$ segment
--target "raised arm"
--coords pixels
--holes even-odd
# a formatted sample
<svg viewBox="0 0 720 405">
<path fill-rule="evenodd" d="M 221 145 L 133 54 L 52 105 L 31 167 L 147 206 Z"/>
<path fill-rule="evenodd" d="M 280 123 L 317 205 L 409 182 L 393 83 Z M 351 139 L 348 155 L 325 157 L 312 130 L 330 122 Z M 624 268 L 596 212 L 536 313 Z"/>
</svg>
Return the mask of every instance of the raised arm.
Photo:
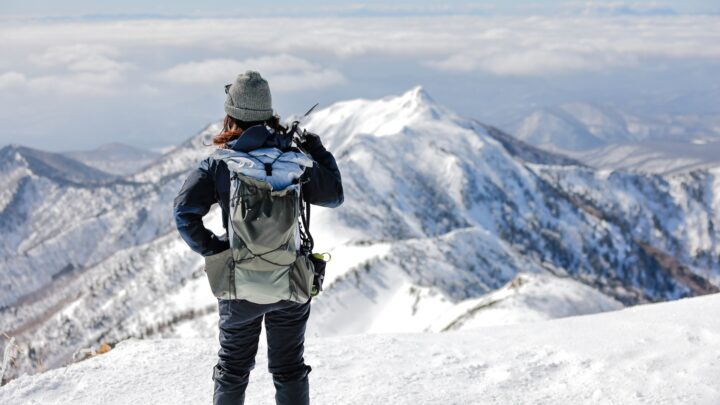
<svg viewBox="0 0 720 405">
<path fill-rule="evenodd" d="M 311 204 L 333 208 L 343 204 L 344 198 L 341 175 L 334 157 L 330 152 L 325 149 L 317 135 L 313 134 L 308 134 L 305 141 L 302 145 L 303 149 L 311 155 L 315 163 L 310 172 L 309 181 L 303 184 L 302 189 L 304 200 Z"/>
</svg>

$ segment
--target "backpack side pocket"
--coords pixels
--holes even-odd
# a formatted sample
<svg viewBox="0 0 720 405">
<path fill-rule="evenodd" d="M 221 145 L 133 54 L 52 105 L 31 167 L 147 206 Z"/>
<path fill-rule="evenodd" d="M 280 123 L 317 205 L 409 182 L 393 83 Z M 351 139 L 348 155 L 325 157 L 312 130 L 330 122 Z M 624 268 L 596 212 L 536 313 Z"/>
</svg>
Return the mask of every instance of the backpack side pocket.
<svg viewBox="0 0 720 405">
<path fill-rule="evenodd" d="M 307 254 L 299 254 L 295 262 L 291 267 L 290 280 L 290 296 L 289 300 L 301 303 L 307 302 L 312 297 L 313 277 L 314 273 L 313 264 L 310 260 Z"/>
<path fill-rule="evenodd" d="M 232 249 L 229 248 L 219 253 L 204 257 L 205 261 L 205 270 L 212 292 L 217 298 L 230 299 L 234 299 L 234 263 L 232 253 Z"/>
</svg>

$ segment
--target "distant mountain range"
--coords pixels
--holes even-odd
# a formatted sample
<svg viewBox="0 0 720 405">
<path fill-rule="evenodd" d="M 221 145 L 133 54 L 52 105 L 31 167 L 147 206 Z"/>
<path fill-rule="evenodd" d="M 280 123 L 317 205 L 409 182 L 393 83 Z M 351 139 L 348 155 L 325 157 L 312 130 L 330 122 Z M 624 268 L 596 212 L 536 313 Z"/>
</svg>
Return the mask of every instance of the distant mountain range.
<svg viewBox="0 0 720 405">
<path fill-rule="evenodd" d="M 325 292 L 314 300 L 309 332 L 321 336 L 353 333 L 443 331 L 604 311 L 644 302 L 659 301 L 716 292 L 720 283 L 719 167 L 666 176 L 596 170 L 579 161 L 534 147 L 497 129 L 460 116 L 435 103 L 419 86 L 397 97 L 340 102 L 312 114 L 302 124 L 319 135 L 338 159 L 347 199 L 339 209 L 313 209 L 312 228 L 319 250 L 332 253 Z M 16 147 L 2 148 L 0 164 L 0 330 L 17 337 L 23 352 L 13 373 L 49 368 L 70 362 L 76 350 L 104 342 L 112 344 L 130 337 L 215 335 L 215 304 L 202 271 L 202 258 L 190 251 L 176 232 L 171 213 L 173 199 L 189 171 L 213 150 L 205 145 L 221 125 L 216 122 L 131 175 L 106 178 L 83 166 L 55 163 L 57 156 Z M 206 218 L 211 229 L 221 232 L 217 208 Z M 92 177 L 80 182 L 78 171 Z"/>
<path fill-rule="evenodd" d="M 16 169 L 18 165 L 24 166 L 34 174 L 51 179 L 60 183 L 75 184 L 100 184 L 113 180 L 114 176 L 104 171 L 95 168 L 83 163 L 79 160 L 57 153 L 53 153 L 17 145 L 10 145 L 0 149 L 0 163 L 3 171 L 7 173 Z"/>
<path fill-rule="evenodd" d="M 77 160 L 102 171 L 116 175 L 128 175 L 138 171 L 143 167 L 159 157 L 160 153 L 137 148 L 132 146 L 115 142 L 102 145 L 92 150 L 85 150 L 64 152 L 63 155 Z"/>
<path fill-rule="evenodd" d="M 591 166 L 602 169 L 620 169 L 653 173 L 667 173 L 697 169 L 717 165 L 720 161 L 720 115 L 714 114 L 658 115 L 647 116 L 632 114 L 614 107 L 594 103 L 576 102 L 538 109 L 508 126 L 509 131 L 519 139 L 544 149 L 559 152 L 575 158 Z"/>
</svg>

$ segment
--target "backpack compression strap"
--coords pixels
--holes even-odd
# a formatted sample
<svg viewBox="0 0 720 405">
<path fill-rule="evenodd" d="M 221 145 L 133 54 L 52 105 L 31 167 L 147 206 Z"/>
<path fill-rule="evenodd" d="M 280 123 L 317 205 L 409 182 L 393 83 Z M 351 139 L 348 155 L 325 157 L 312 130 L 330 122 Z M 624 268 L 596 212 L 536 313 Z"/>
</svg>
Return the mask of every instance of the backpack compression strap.
<svg viewBox="0 0 720 405">
<path fill-rule="evenodd" d="M 300 232 L 302 247 L 308 254 L 313 251 L 314 245 L 314 241 L 310 232 L 310 204 L 304 201 L 303 195 L 301 191 L 300 196 L 300 215 L 302 224 L 302 228 Z"/>
</svg>

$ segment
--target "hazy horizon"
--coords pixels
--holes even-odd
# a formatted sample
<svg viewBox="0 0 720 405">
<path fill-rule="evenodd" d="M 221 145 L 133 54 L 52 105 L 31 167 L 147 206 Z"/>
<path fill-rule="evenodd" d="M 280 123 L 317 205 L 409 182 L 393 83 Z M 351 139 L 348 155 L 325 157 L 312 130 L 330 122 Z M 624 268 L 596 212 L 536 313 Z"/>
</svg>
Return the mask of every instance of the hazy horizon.
<svg viewBox="0 0 720 405">
<path fill-rule="evenodd" d="M 245 10 L 227 1 L 213 8 L 185 2 L 144 5 L 134 1 L 117 5 L 98 5 L 84 0 L 64 3 L 36 2 L 3 5 L 0 23 L 0 50 L 5 56 L 0 63 L 0 118 L 3 122 L 0 145 L 12 143 L 54 151 L 87 149 L 110 142 L 121 142 L 138 147 L 155 149 L 176 144 L 223 116 L 224 85 L 246 69 L 257 69 L 270 81 L 275 109 L 283 118 L 302 112 L 317 101 L 323 107 L 340 100 L 393 96 L 421 84 L 436 101 L 462 114 L 507 130 L 519 118 L 535 110 L 578 101 L 600 104 L 650 117 L 683 115 L 720 116 L 720 87 L 716 79 L 720 70 L 720 25 L 718 6 L 708 1 L 690 1 L 680 5 L 649 2 L 580 2 L 546 1 L 540 6 L 535 2 L 451 2 L 441 7 L 428 2 L 387 4 L 379 2 L 349 3 L 311 2 L 302 7 L 284 1 L 268 7 L 259 2 L 244 3 Z"/>
</svg>

